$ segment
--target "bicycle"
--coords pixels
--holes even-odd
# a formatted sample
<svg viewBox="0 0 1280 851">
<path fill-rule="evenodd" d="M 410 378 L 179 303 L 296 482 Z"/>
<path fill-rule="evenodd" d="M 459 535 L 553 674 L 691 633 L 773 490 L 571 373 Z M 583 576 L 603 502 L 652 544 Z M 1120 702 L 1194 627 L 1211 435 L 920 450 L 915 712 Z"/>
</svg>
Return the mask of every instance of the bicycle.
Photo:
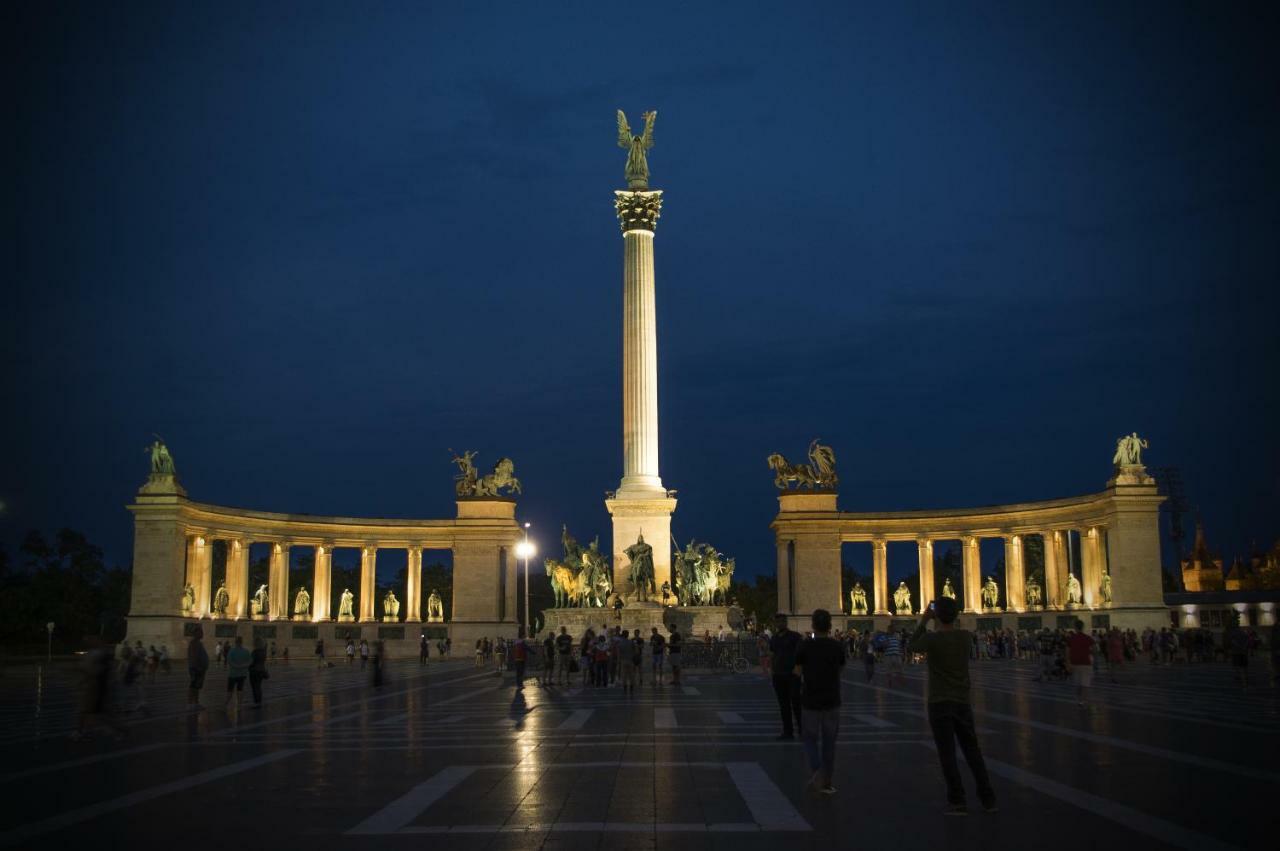
<svg viewBox="0 0 1280 851">
<path fill-rule="evenodd" d="M 732 653 L 729 648 L 723 648 L 718 654 L 715 663 L 715 669 L 724 668 L 736 674 L 744 674 L 750 669 L 750 663 L 746 658 L 739 654 Z"/>
</svg>

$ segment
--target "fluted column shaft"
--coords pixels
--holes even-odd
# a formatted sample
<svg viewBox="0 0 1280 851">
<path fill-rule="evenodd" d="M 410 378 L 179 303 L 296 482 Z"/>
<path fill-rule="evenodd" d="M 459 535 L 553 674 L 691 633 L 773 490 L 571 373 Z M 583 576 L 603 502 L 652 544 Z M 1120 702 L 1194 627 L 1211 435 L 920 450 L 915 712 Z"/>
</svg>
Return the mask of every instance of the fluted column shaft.
<svg viewBox="0 0 1280 851">
<path fill-rule="evenodd" d="M 188 552 L 189 570 L 189 580 L 193 587 L 195 597 L 193 611 L 194 617 L 201 618 L 211 615 L 212 541 L 203 535 L 195 535 L 190 539 Z"/>
<path fill-rule="evenodd" d="M 623 371 L 623 421 L 624 467 L 621 488 L 638 487 L 654 491 L 661 488 L 658 455 L 657 338 L 656 324 L 653 253 L 654 233 L 646 230 L 630 230 L 624 236 Z"/>
<path fill-rule="evenodd" d="M 1101 575 L 1099 553 L 1099 532 L 1095 526 L 1081 531 L 1081 573 L 1082 597 L 1084 605 L 1090 609 L 1097 608 L 1100 602 L 1100 593 Z"/>
</svg>

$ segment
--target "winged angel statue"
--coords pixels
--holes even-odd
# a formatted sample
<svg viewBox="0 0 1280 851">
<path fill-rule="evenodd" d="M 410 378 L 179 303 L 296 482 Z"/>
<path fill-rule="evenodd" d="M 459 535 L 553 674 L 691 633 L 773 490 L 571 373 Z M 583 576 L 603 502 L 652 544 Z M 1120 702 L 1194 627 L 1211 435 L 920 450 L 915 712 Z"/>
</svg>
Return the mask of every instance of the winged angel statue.
<svg viewBox="0 0 1280 851">
<path fill-rule="evenodd" d="M 649 111 L 642 114 L 644 129 L 642 135 L 632 135 L 627 119 L 622 110 L 617 110 L 618 132 L 618 146 L 630 150 L 624 173 L 630 190 L 647 190 L 649 174 L 646 151 L 653 146 L 653 128 L 656 117 L 656 111 Z"/>
</svg>

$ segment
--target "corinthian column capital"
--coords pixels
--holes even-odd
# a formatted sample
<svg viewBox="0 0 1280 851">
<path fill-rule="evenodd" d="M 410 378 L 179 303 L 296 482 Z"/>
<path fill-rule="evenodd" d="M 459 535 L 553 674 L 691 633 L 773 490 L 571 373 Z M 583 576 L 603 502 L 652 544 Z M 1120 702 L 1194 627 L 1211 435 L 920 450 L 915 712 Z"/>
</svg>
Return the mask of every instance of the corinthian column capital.
<svg viewBox="0 0 1280 851">
<path fill-rule="evenodd" d="M 631 191 L 615 190 L 615 208 L 623 233 L 636 230 L 652 232 L 656 231 L 656 222 L 660 215 L 662 196 L 661 190 L 643 191 Z"/>
</svg>

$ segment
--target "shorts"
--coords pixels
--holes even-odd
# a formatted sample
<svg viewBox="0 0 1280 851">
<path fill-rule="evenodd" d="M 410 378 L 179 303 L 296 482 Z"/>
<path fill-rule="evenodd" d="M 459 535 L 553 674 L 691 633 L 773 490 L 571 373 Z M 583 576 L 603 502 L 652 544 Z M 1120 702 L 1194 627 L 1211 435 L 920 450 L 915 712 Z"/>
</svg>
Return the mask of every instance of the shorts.
<svg viewBox="0 0 1280 851">
<path fill-rule="evenodd" d="M 230 693 L 233 691 L 243 691 L 246 678 L 245 676 L 239 676 L 237 677 L 229 677 L 227 681 L 227 692 Z"/>
<path fill-rule="evenodd" d="M 1083 664 L 1073 665 L 1071 673 L 1073 682 L 1080 687 L 1087 687 L 1091 686 L 1093 671 L 1088 663 Z"/>
<path fill-rule="evenodd" d="M 902 655 L 887 655 L 883 658 L 887 673 L 902 673 L 904 664 Z"/>
<path fill-rule="evenodd" d="M 205 672 L 189 671 L 190 679 L 189 688 L 193 690 L 198 690 L 203 687 L 205 678 Z"/>
</svg>

